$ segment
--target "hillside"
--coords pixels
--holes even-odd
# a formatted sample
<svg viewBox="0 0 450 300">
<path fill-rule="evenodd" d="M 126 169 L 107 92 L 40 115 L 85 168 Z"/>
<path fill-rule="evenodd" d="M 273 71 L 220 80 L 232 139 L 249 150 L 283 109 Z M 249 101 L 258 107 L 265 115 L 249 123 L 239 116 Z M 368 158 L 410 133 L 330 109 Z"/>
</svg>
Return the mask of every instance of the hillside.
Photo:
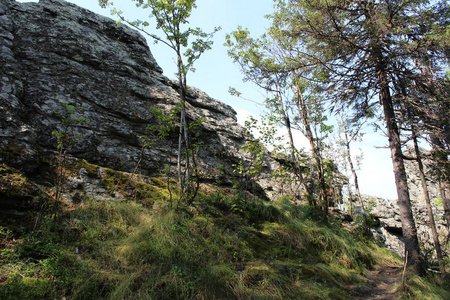
<svg viewBox="0 0 450 300">
<path fill-rule="evenodd" d="M 284 156 L 274 157 L 250 138 L 236 121 L 236 112 L 230 107 L 191 86 L 187 91 L 186 108 L 195 147 L 195 181 L 199 191 L 187 196 L 180 192 L 176 180 L 178 129 L 177 116 L 180 99 L 177 84 L 164 76 L 142 36 L 128 27 L 61 0 L 42 0 L 38 3 L 21 3 L 11 0 L 0 1 L 0 299 L 383 299 L 449 299 L 448 283 L 430 273 L 422 278 L 403 272 L 403 261 L 382 247 L 382 243 L 363 234 L 360 217 L 330 208 L 329 215 L 306 203 L 301 186 L 295 176 L 306 174 L 310 189 L 315 190 L 317 176 L 308 165 L 308 153 L 303 157 L 305 162 L 295 166 Z M 391 207 L 372 225 L 390 227 L 396 242 L 402 241 L 395 209 Z M 344 179 L 329 160 L 330 193 L 339 201 Z M 244 153 L 243 145 L 259 148 L 259 153 Z"/>
<path fill-rule="evenodd" d="M 326 223 L 310 207 L 293 205 L 288 199 L 267 202 L 231 189 L 223 189 L 213 186 L 203 186 L 202 193 L 190 207 L 178 202 L 176 187 L 172 187 L 172 199 L 167 189 L 167 179 L 136 176 L 91 165 L 83 161 L 70 161 L 65 169 L 66 179 L 81 171 L 99 182 L 99 186 L 91 191 L 102 188 L 112 196 L 100 200 L 88 191 L 80 190 L 80 198 L 76 201 L 55 200 L 51 196 L 55 189 L 53 185 L 43 185 L 2 163 L 0 191 L 3 197 L 28 199 L 28 204 L 37 208 L 27 213 L 3 216 L 1 236 L 0 299 L 110 299 L 356 299 L 377 291 L 376 282 L 369 271 L 376 265 L 402 266 L 401 261 L 361 235 L 355 226 L 350 234 L 339 219 L 332 218 Z M 404 292 L 399 281 L 393 283 L 394 293 L 399 296 L 420 295 L 421 299 L 448 299 L 449 293 L 422 279 L 408 276 L 408 293 Z M 118 195 L 126 196 L 118 202 Z"/>
</svg>

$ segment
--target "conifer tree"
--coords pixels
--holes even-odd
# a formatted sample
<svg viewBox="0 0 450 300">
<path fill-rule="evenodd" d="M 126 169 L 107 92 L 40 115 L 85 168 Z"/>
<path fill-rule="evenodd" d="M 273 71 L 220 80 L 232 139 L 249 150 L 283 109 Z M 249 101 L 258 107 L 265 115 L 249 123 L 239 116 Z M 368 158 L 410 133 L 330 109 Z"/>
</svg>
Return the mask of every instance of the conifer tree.
<svg viewBox="0 0 450 300">
<path fill-rule="evenodd" d="M 273 22 L 267 36 L 277 39 L 275 52 L 279 53 L 287 49 L 289 54 L 283 64 L 271 64 L 271 58 L 264 60 L 256 48 L 252 49 L 255 40 L 247 38 L 242 43 L 249 51 L 236 51 L 234 55 L 240 57 L 240 63 L 249 65 L 250 78 L 260 79 L 264 83 L 264 72 L 275 71 L 281 74 L 297 74 L 309 81 L 315 83 L 315 93 L 321 96 L 320 101 L 333 103 L 332 110 L 352 109 L 356 116 L 364 116 L 366 111 L 376 107 L 378 101 L 381 108 L 378 117 L 384 119 L 390 148 L 395 178 L 408 266 L 418 273 L 422 270 L 417 232 L 412 212 L 402 151 L 401 134 L 396 114 L 400 100 L 396 95 L 400 93 L 401 86 L 396 84 L 399 80 L 415 78 L 417 82 L 427 82 L 426 86 L 431 87 L 448 65 L 448 32 L 447 28 L 449 9 L 446 1 L 407 0 L 393 0 L 389 1 L 369 0 L 342 1 L 337 0 L 276 0 L 276 12 L 270 16 Z M 416 67 L 418 62 L 424 63 L 432 69 L 434 76 L 420 76 Z M 242 38 L 242 31 L 236 38 Z"/>
<path fill-rule="evenodd" d="M 433 68 L 439 68 L 447 64 L 445 53 L 448 49 L 439 45 L 440 38 L 431 37 L 429 32 L 437 32 L 434 23 L 443 23 L 441 12 L 448 10 L 446 1 L 438 1 L 434 2 L 421 0 L 412 1 L 398 0 L 387 1 L 371 0 L 346 1 L 330 0 L 326 1 L 314 0 L 279 0 L 277 4 L 277 10 L 272 16 L 274 29 L 293 39 L 299 59 L 297 68 L 307 68 L 314 66 L 321 75 L 320 79 L 325 92 L 323 97 L 328 97 L 335 102 L 335 109 L 340 109 L 339 105 L 351 106 L 357 111 L 364 111 L 378 98 L 387 130 L 397 190 L 405 247 L 408 264 L 417 272 L 421 272 L 420 253 L 416 229 L 412 213 L 403 158 L 398 122 L 395 115 L 397 100 L 392 96 L 399 92 L 399 87 L 395 85 L 393 78 L 405 78 L 416 74 L 415 63 L 421 60 L 420 53 L 413 50 L 423 43 L 433 43 L 437 46 L 426 48 L 427 58 L 437 63 L 433 64 Z"/>
</svg>

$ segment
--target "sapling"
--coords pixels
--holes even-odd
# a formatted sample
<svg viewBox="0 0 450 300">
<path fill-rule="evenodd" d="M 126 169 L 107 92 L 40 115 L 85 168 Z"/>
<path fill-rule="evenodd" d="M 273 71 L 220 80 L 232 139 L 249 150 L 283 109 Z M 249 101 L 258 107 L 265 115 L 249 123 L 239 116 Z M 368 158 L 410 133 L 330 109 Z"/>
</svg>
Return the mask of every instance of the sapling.
<svg viewBox="0 0 450 300">
<path fill-rule="evenodd" d="M 117 15 L 120 21 L 124 22 L 139 30 L 151 38 L 157 43 L 160 42 L 173 50 L 176 56 L 178 88 L 180 97 L 179 108 L 180 108 L 177 162 L 177 173 L 180 191 L 181 195 L 186 194 L 187 201 L 191 203 L 192 193 L 190 177 L 193 170 L 192 163 L 189 127 L 186 105 L 188 89 L 187 80 L 187 73 L 195 71 L 194 64 L 204 52 L 211 49 L 213 43 L 212 38 L 214 33 L 221 29 L 217 26 L 212 33 L 206 33 L 200 28 L 182 28 L 189 23 L 189 19 L 193 10 L 196 6 L 195 0 L 133 0 L 131 1 L 136 2 L 136 6 L 151 10 L 150 19 L 154 19 L 156 29 L 162 31 L 162 36 L 144 29 L 150 25 L 149 21 L 138 20 L 130 21 L 123 15 L 123 12 L 114 8 L 112 14 Z M 99 0 L 100 7 L 106 7 L 113 4 L 107 0 Z M 182 169 L 182 161 L 184 153 L 184 172 Z"/>
<path fill-rule="evenodd" d="M 63 105 L 66 111 L 66 115 L 58 111 L 55 113 L 61 117 L 61 129 L 52 131 L 52 135 L 56 137 L 57 141 L 57 148 L 58 152 L 57 159 L 57 173 L 54 200 L 54 210 L 56 215 L 57 206 L 62 196 L 63 182 L 65 177 L 64 168 L 67 156 L 67 150 L 69 150 L 73 147 L 74 140 L 82 136 L 74 133 L 71 129 L 74 125 L 89 121 L 89 119 L 84 117 L 74 118 L 75 113 L 84 108 L 71 105 L 62 102 L 58 102 Z"/>
</svg>

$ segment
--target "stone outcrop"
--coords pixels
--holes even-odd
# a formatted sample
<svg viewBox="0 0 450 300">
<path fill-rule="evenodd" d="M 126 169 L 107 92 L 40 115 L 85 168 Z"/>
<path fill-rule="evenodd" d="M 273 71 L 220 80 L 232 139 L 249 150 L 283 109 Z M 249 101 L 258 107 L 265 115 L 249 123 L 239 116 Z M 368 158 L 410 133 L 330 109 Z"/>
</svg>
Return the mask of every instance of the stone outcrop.
<svg viewBox="0 0 450 300">
<path fill-rule="evenodd" d="M 140 172 L 149 175 L 157 174 L 165 165 L 175 165 L 177 133 L 175 128 L 166 139 L 158 138 L 155 132 L 146 128 L 159 122 L 152 109 L 156 107 L 167 115 L 180 102 L 176 84 L 164 76 L 161 69 L 154 59 L 144 38 L 136 31 L 70 3 L 58 0 L 42 0 L 38 3 L 19 3 L 9 0 L 0 0 L 0 143 L 2 147 L 16 145 L 32 150 L 39 149 L 56 150 L 55 131 L 71 137 L 70 144 L 65 144 L 69 154 L 99 165 L 132 172 L 141 155 L 142 137 L 149 137 L 151 146 L 145 149 L 140 165 Z M 236 113 L 231 107 L 212 98 L 195 88 L 191 88 L 188 97 L 188 120 L 193 121 L 205 118 L 199 130 L 201 146 L 198 162 L 204 174 L 212 180 L 218 174 L 217 165 L 224 166 L 228 175 L 232 164 L 237 162 L 237 152 L 244 140 L 241 127 L 236 123 Z"/>
<path fill-rule="evenodd" d="M 363 195 L 363 200 L 366 210 L 374 219 L 375 223 L 372 229 L 373 235 L 384 245 L 393 252 L 404 258 L 404 245 L 402 233 L 402 227 L 397 200 L 391 199 L 387 199 L 375 196 Z M 434 244 L 430 226 L 425 198 L 421 183 L 418 165 L 415 160 L 404 160 L 407 177 L 408 187 L 419 241 L 423 255 L 427 258 L 436 259 L 436 254 L 434 248 Z M 431 161 L 425 158 L 423 161 L 425 175 L 427 179 L 427 186 L 431 203 L 437 231 L 440 238 L 441 246 L 448 254 L 450 250 L 447 243 L 449 231 L 444 218 L 444 212 L 438 188 L 439 184 L 434 175 L 431 165 Z M 409 157 L 415 157 L 414 150 L 410 148 L 405 151 L 405 155 Z M 358 202 L 353 202 L 356 207 L 356 212 L 360 214 L 362 210 Z"/>
<path fill-rule="evenodd" d="M 177 84 L 163 75 L 162 70 L 153 57 L 144 37 L 129 27 L 62 0 L 42 0 L 38 3 L 21 3 L 11 0 L 0 0 L 0 163 L 5 163 L 26 173 L 36 173 L 42 168 L 37 159 L 43 152 L 56 153 L 59 136 L 68 155 L 96 165 L 126 172 L 133 172 L 138 164 L 138 174 L 157 176 L 168 166 L 174 171 L 176 165 L 178 134 L 176 123 L 171 124 L 164 138 L 152 126 L 159 126 L 162 122 L 158 115 L 169 116 L 180 101 Z M 201 146 L 195 160 L 203 182 L 219 182 L 225 185 L 233 184 L 234 166 L 247 158 L 239 152 L 245 141 L 243 129 L 237 122 L 235 111 L 229 106 L 192 87 L 188 90 L 187 117 L 190 122 L 201 121 L 195 134 L 199 137 L 193 141 Z M 268 156 L 258 183 L 249 185 L 249 189 L 262 195 L 287 189 L 272 180 L 271 175 L 281 164 Z"/>
<path fill-rule="evenodd" d="M 379 197 L 369 196 L 365 196 L 363 198 L 365 205 L 369 212 L 374 216 L 376 223 L 372 230 L 374 234 L 379 240 L 383 244 L 389 249 L 404 258 L 404 246 L 402 234 L 402 226 L 399 213 L 399 209 L 396 200 L 384 199 Z M 406 167 L 409 171 L 408 176 L 413 212 L 423 255 L 429 258 L 435 258 L 435 254 L 433 240 L 425 201 L 424 201 L 422 189 L 420 187 L 420 181 L 415 180 L 417 176 L 417 171 L 414 166 L 414 162 L 408 162 Z M 433 181 L 430 181 L 430 197 L 432 200 L 432 208 L 438 233 L 440 236 L 441 245 L 447 239 L 448 229 L 445 221 L 443 208 L 438 205 L 439 201 L 439 197 Z"/>
</svg>

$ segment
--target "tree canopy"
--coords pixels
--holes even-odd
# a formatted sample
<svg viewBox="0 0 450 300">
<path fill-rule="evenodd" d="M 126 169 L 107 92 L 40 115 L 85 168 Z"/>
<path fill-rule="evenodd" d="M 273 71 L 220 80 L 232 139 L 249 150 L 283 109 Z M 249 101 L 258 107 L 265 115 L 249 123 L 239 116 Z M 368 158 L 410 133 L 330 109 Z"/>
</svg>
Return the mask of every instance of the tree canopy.
<svg viewBox="0 0 450 300">
<path fill-rule="evenodd" d="M 271 16 L 272 25 L 262 38 L 252 38 L 247 30 L 240 28 L 227 38 L 231 57 L 239 64 L 247 79 L 254 81 L 266 90 L 277 91 L 295 86 L 295 91 L 288 96 L 292 101 L 285 102 L 284 110 L 296 103 L 295 98 L 306 97 L 316 103 L 328 103 L 331 111 L 351 110 L 355 121 L 370 114 L 384 120 L 393 164 L 408 263 L 418 272 L 420 271 L 420 253 L 408 190 L 404 163 L 401 114 L 405 109 L 413 111 L 425 128 L 436 127 L 432 136 L 442 149 L 449 146 L 445 141 L 449 123 L 448 92 L 449 35 L 450 9 L 446 1 L 368 0 L 347 1 L 331 0 L 276 0 L 275 11 Z M 305 106 L 300 109 L 300 117 L 306 109 L 311 114 L 311 109 Z M 311 124 L 312 118 L 302 118 Z"/>
</svg>

